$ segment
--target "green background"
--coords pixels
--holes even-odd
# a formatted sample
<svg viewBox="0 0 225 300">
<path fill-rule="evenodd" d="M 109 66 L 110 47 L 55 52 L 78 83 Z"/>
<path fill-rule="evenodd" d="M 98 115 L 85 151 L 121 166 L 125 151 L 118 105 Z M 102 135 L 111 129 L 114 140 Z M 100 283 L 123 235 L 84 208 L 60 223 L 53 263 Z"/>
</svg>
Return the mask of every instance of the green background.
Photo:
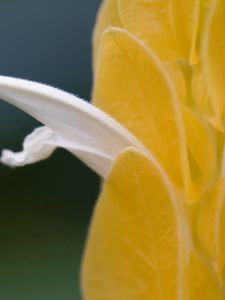
<svg viewBox="0 0 225 300">
<path fill-rule="evenodd" d="M 82 163 L 64 150 L 58 149 L 50 159 L 37 164 L 13 170 L 0 165 L 0 299 L 7 300 L 69 300 L 80 299 L 79 277 L 81 258 L 93 207 L 98 194 L 99 178 Z M 91 35 L 97 9 L 100 1 L 96 0 L 34 0 L 0 0 L 0 74 L 24 78 L 46 83 L 74 93 L 87 100 L 90 99 L 91 83 Z M 0 150 L 7 148 L 20 151 L 23 138 L 40 124 L 15 108 L 0 101 Z"/>
</svg>

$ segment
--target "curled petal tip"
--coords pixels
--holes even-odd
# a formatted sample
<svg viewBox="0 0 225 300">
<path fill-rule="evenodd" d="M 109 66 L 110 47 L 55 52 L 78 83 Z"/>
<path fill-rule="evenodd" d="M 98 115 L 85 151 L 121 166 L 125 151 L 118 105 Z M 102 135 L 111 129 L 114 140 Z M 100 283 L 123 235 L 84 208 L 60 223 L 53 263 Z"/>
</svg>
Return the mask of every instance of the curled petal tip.
<svg viewBox="0 0 225 300">
<path fill-rule="evenodd" d="M 17 159 L 15 159 L 15 155 L 12 151 L 8 150 L 3 150 L 1 154 L 0 161 L 3 164 L 8 166 L 9 167 L 13 167 L 11 168 L 18 166 Z M 20 160 L 19 156 L 18 159 Z"/>
<path fill-rule="evenodd" d="M 147 154 L 149 153 L 145 148 L 132 134 L 116 121 L 106 114 L 92 105 L 80 99 L 73 95 L 52 87 L 46 85 L 25 80 L 2 76 L 0 76 L 0 98 L 30 114 L 46 126 L 38 129 L 25 139 L 23 151 L 19 153 L 3 152 L 2 161 L 9 165 L 17 166 L 32 163 L 47 158 L 53 151 L 57 147 L 65 148 L 79 158 L 101 176 L 105 178 L 108 174 L 118 154 L 128 147 L 133 147 L 138 150 Z"/>
<path fill-rule="evenodd" d="M 23 145 L 23 150 L 19 152 L 13 152 L 10 150 L 3 150 L 0 159 L 1 162 L 6 165 L 13 168 L 14 167 L 24 166 L 25 165 L 34 163 L 45 159 L 50 156 L 55 149 L 57 145 L 54 145 L 54 133 L 48 128 L 43 126 L 36 129 L 30 134 L 25 138 Z"/>
</svg>

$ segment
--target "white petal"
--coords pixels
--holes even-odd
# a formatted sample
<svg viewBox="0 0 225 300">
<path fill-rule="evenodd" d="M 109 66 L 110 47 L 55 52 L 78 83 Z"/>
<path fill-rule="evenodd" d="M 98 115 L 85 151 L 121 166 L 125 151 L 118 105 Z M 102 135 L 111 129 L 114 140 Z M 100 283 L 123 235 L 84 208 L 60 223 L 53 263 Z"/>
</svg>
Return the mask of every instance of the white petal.
<svg viewBox="0 0 225 300">
<path fill-rule="evenodd" d="M 43 126 L 36 129 L 29 135 L 25 139 L 23 145 L 23 151 L 16 153 L 9 150 L 3 150 L 1 158 L 0 157 L 1 162 L 11 167 L 23 166 L 27 164 L 31 164 L 36 162 L 47 158 L 50 156 L 57 146 L 50 143 L 55 140 L 55 136 L 51 129 Z"/>
<path fill-rule="evenodd" d="M 47 149 L 47 144 L 57 145 L 67 149 L 83 161 L 100 175 L 103 177 L 107 176 L 117 155 L 126 148 L 132 146 L 138 150 L 147 154 L 148 152 L 142 144 L 130 133 L 126 129 L 113 119 L 92 105 L 80 99 L 73 95 L 46 85 L 33 82 L 4 76 L 0 76 L 0 98 L 3 100 L 12 104 L 26 112 L 47 126 L 54 134 L 54 140 L 51 135 L 50 141 L 44 140 L 40 141 L 39 154 L 38 147 L 33 158 L 27 159 L 28 151 L 26 147 L 27 154 L 21 152 L 17 159 L 22 161 L 25 156 L 24 163 L 29 161 L 33 162 L 48 156 L 45 153 Z M 3 159 L 5 162 L 7 155 L 9 160 L 9 152 L 4 152 Z M 35 149 L 32 146 L 30 150 Z M 13 156 L 11 154 L 11 162 Z"/>
</svg>

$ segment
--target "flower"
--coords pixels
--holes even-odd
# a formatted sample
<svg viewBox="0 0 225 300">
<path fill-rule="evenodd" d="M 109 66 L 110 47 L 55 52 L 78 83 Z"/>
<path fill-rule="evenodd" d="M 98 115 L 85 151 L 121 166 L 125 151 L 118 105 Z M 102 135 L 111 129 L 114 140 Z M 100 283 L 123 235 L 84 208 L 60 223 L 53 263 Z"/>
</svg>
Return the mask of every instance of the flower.
<svg viewBox="0 0 225 300">
<path fill-rule="evenodd" d="M 181 300 L 224 299 L 225 240 L 224 236 L 225 222 L 225 158 L 224 143 L 225 85 L 224 68 L 225 36 L 223 30 L 225 11 L 225 2 L 221 0 L 164 0 L 104 0 L 101 6 L 94 33 L 93 46 L 94 50 L 93 61 L 94 71 L 93 106 L 69 94 L 42 84 L 0 76 L 0 97 L 30 114 L 44 124 L 25 139 L 23 151 L 17 154 L 4 149 L 1 161 L 11 166 L 23 165 L 46 158 L 58 147 L 64 147 L 84 161 L 104 179 L 104 185 L 95 209 L 87 243 L 82 268 L 82 287 L 85 300 L 177 299 Z"/>
</svg>

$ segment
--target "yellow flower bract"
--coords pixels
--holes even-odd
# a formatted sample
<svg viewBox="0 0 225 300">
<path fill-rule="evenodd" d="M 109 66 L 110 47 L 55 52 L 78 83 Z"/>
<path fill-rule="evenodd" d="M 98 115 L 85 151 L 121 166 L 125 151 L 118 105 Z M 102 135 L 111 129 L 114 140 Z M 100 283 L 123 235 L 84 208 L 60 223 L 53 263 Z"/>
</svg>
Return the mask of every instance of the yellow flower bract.
<svg viewBox="0 0 225 300">
<path fill-rule="evenodd" d="M 161 170 L 141 154 L 133 150 L 127 150 L 118 159 L 106 183 L 96 208 L 90 231 L 90 235 L 83 264 L 83 288 L 85 299 L 95 300 L 118 299 L 130 300 L 141 299 L 145 300 L 152 299 L 181 299 L 203 300 L 222 299 L 220 287 L 215 273 L 210 266 L 192 246 L 186 221 L 185 211 L 180 203 L 181 199 L 174 192 Z"/>
<path fill-rule="evenodd" d="M 149 157 L 131 149 L 126 151 L 119 156 L 104 186 L 95 210 L 83 262 L 82 279 L 84 299 L 89 300 L 166 300 L 225 299 L 224 291 L 225 245 L 225 172 L 224 150 L 225 84 L 225 2 L 221 0 L 202 1 L 184 0 L 175 1 L 171 0 L 104 0 L 98 15 L 94 33 L 93 46 L 94 85 L 93 90 L 93 103 L 109 114 L 131 131 L 150 151 Z"/>
</svg>

